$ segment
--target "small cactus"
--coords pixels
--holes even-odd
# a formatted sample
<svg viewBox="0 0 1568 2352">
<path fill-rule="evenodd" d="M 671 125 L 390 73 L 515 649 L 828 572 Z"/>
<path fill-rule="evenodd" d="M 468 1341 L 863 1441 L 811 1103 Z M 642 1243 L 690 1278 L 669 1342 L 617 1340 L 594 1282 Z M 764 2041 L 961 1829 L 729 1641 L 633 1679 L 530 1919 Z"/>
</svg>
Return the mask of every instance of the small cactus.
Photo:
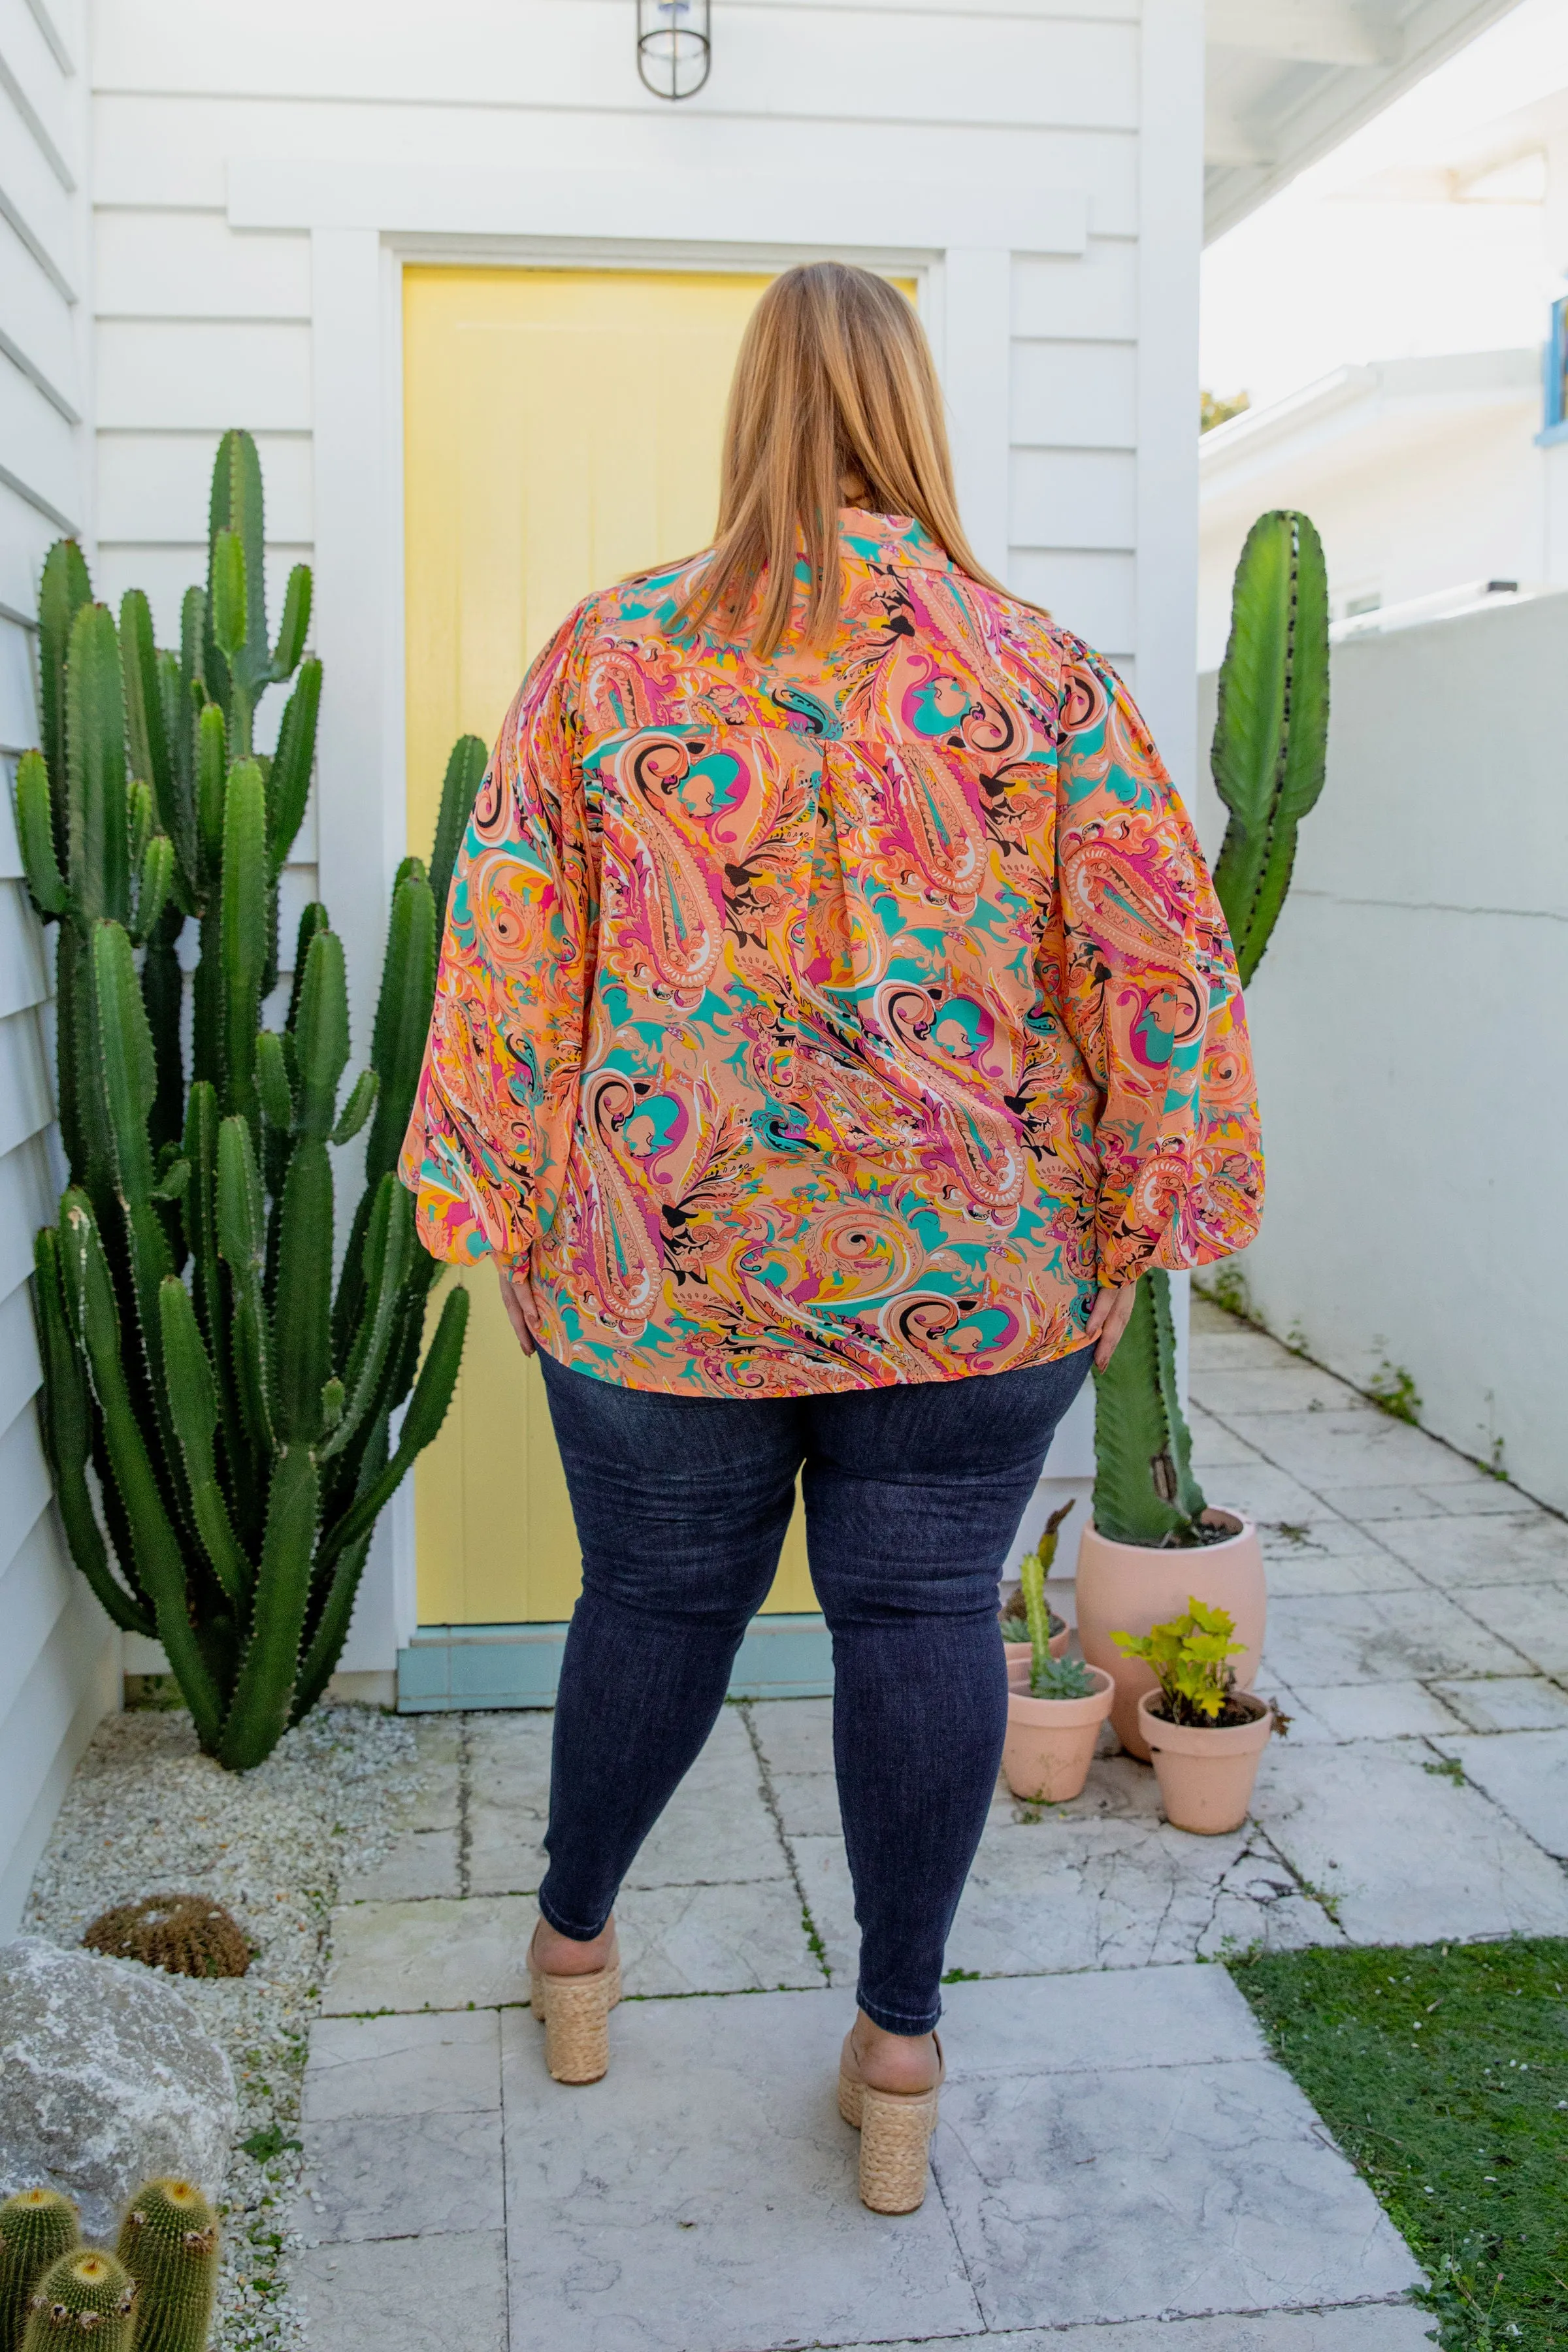
<svg viewBox="0 0 1568 2352">
<path fill-rule="evenodd" d="M 138 2190 L 124 2216 L 118 2242 L 118 2255 L 137 2287 L 135 2352 L 205 2352 L 218 2274 L 219 2231 L 212 2207 L 196 2186 L 179 2178 L 151 2179 Z"/>
<path fill-rule="evenodd" d="M 80 2238 L 76 2207 L 68 2199 L 46 2186 L 24 2189 L 0 2204 L 0 2352 L 20 2352 L 32 2297 L 40 2278 L 60 2257 L 76 2247 Z"/>
<path fill-rule="evenodd" d="M 22 2352 L 58 2352 L 89 2339 L 94 2352 L 132 2352 L 135 2289 L 129 2273 L 114 2255 L 93 2247 L 64 2253 L 47 2272 L 33 2296 Z"/>
<path fill-rule="evenodd" d="M 109 1957 L 125 1958 L 195 1979 L 237 1978 L 247 1972 L 252 1951 L 244 1929 L 223 1906 L 204 1895 L 174 1893 L 151 1895 L 133 1903 L 112 1906 L 94 1919 L 83 1933 L 82 1944 Z"/>
</svg>

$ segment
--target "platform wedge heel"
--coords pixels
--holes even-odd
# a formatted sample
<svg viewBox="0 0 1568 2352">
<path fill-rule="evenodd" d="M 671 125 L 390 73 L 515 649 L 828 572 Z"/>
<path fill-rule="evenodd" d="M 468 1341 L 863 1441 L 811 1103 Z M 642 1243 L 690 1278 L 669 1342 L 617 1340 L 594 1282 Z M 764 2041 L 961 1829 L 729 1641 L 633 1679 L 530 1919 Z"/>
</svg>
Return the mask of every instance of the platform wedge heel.
<svg viewBox="0 0 1568 2352">
<path fill-rule="evenodd" d="M 838 2105 L 843 2119 L 860 2132 L 859 2196 L 871 2211 L 891 2215 L 913 2212 L 924 2201 L 929 2178 L 929 2144 L 938 2118 L 941 2084 L 945 2073 L 944 2061 L 936 2084 L 921 2093 L 891 2093 L 866 2084 L 847 2061 L 841 2062 L 838 2082 Z"/>
<path fill-rule="evenodd" d="M 531 2006 L 533 2016 L 545 2026 L 545 2063 L 552 2078 L 563 2084 L 587 2084 L 605 2076 L 609 2063 L 608 2015 L 622 1997 L 620 1963 L 617 1953 L 604 1969 L 584 1975 L 549 1973 L 539 1967 L 531 1949 L 529 1958 Z"/>
</svg>

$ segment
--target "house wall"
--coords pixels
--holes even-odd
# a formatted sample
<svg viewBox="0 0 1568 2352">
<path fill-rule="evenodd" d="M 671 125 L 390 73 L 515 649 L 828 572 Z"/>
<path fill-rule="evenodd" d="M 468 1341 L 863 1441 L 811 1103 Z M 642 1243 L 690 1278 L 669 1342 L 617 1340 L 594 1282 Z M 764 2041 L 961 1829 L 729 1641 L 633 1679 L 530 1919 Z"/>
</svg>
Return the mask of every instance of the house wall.
<svg viewBox="0 0 1568 2352">
<path fill-rule="evenodd" d="M 1322 799 L 1302 827 L 1290 897 L 1248 998 L 1263 1108 L 1268 1194 L 1260 1238 L 1236 1261 L 1262 1318 L 1281 1337 L 1300 1329 L 1309 1354 L 1363 1386 L 1387 1363 L 1414 1378 L 1424 1425 L 1477 1460 L 1499 1462 L 1530 1494 L 1568 1510 L 1562 1405 L 1568 1390 L 1568 1277 L 1558 1236 L 1561 1168 L 1568 1144 L 1561 1019 L 1568 901 L 1568 834 L 1563 825 L 1563 744 L 1568 738 L 1568 593 L 1341 643 L 1332 650 L 1330 757 Z M 1199 821 L 1212 854 L 1225 814 L 1205 789 Z M 1200 727 L 1205 743 L 1214 716 L 1214 677 L 1203 680 Z"/>
<path fill-rule="evenodd" d="M 1292 507 L 1310 513 L 1323 541 L 1333 617 L 1342 618 L 1348 602 L 1372 596 L 1385 606 L 1477 580 L 1505 578 L 1537 585 L 1550 577 L 1543 452 L 1535 446 L 1542 404 L 1534 354 L 1520 353 L 1527 381 L 1512 396 L 1458 413 L 1426 418 L 1413 406 L 1396 425 L 1367 407 L 1365 430 L 1348 429 L 1300 445 L 1260 454 L 1251 466 L 1217 486 L 1205 485 L 1200 507 L 1199 667 L 1215 667 L 1225 653 L 1234 571 L 1248 530 L 1258 513 Z"/>
<path fill-rule="evenodd" d="M 89 520 L 86 416 L 90 405 L 87 319 L 91 304 L 86 178 L 87 26 L 80 0 L 0 0 L 0 1938 L 14 1932 L 29 1879 L 69 1772 L 99 1718 L 119 1700 L 120 1638 L 70 1565 L 51 1499 L 36 1414 L 39 1369 L 28 1291 L 33 1230 L 50 1215 L 61 1176 L 52 1123 L 52 951 L 28 906 L 11 814 L 16 756 L 37 740 L 34 614 L 37 576 L 47 547 L 63 530 L 85 531 Z"/>
<path fill-rule="evenodd" d="M 203 572 L 206 483 L 220 431 L 237 424 L 256 434 L 266 474 L 271 609 L 293 560 L 316 564 L 315 639 L 327 668 L 317 793 L 285 887 L 284 941 L 300 900 L 320 891 L 345 938 L 363 1042 L 403 822 L 397 276 L 402 257 L 780 264 L 828 249 L 918 270 L 950 401 L 961 491 L 981 554 L 1126 668 L 1179 778 L 1192 740 L 1197 265 L 1201 235 L 1202 0 L 955 0 L 910 11 L 888 0 L 732 0 L 716 15 L 713 78 L 700 98 L 672 108 L 636 80 L 631 0 L 389 0 L 379 8 L 284 0 L 258 14 L 230 0 L 97 0 L 91 68 L 95 583 L 110 599 L 141 584 L 169 642 L 184 587 Z M 380 1672 L 411 1627 L 407 1495 L 379 1531 L 345 1666 Z M 582 189 L 586 216 L 613 179 L 637 192 L 622 227 L 584 233 L 562 191 Z M 1088 1406 L 1058 1443 L 1053 1473 L 1089 1469 Z M 550 191 L 547 236 L 528 210 L 535 189 Z M 32 0 L 0 0 L 20 20 Z"/>
</svg>

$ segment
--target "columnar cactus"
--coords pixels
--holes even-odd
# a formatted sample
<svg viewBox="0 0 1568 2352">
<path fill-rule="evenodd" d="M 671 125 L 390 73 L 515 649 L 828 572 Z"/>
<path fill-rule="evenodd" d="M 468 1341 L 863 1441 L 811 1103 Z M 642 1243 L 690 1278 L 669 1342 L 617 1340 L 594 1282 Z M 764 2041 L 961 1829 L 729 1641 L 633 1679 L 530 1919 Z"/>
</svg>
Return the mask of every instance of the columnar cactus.
<svg viewBox="0 0 1568 2352">
<path fill-rule="evenodd" d="M 184 2179 L 169 2178 L 149 2180 L 137 2191 L 121 2222 L 117 2254 L 136 2287 L 134 2352 L 206 2352 L 219 2266 L 219 2235 L 216 2214 L 199 2189 Z"/>
<path fill-rule="evenodd" d="M 310 607 L 310 573 L 296 568 L 276 646 L 265 638 L 260 474 L 248 436 L 227 435 L 216 467 L 208 589 L 186 594 L 179 655 L 156 648 L 145 598 L 130 592 L 116 626 L 68 541 L 50 551 L 40 598 L 44 751 L 26 754 L 17 775 L 18 829 L 34 905 L 58 926 L 60 1109 L 72 1183 L 35 1249 L 47 1444 L 72 1555 L 117 1623 L 162 1640 L 205 1749 L 237 1769 L 258 1762 L 320 1696 L 339 1660 L 376 1516 L 446 1415 L 461 1352 L 468 1295 L 452 1290 L 420 1368 L 426 1302 L 437 1271 L 414 1237 L 411 1205 L 393 1172 L 434 996 L 437 902 L 417 858 L 398 872 L 370 1065 L 339 1101 L 350 1051 L 342 947 L 320 904 L 304 910 L 284 1026 L 263 1031 L 260 1011 L 277 979 L 277 881 L 305 813 L 321 671 L 301 656 Z M 443 897 L 482 766 L 482 747 L 463 738 L 449 765 L 437 843 Z M 333 1149 L 349 1143 L 372 1117 L 363 1194 L 333 1290 Z M 251 754 L 256 699 L 298 669 L 270 761 Z M 186 920 L 200 927 L 185 1076 L 178 940 Z M 388 1423 L 409 1399 L 395 1450 Z"/>
<path fill-rule="evenodd" d="M 1325 565 L 1319 534 L 1306 515 L 1281 509 L 1258 518 L 1245 544 L 1235 578 L 1230 636 L 1220 673 L 1211 763 L 1215 786 L 1230 814 L 1214 878 L 1245 986 L 1251 983 L 1285 901 L 1293 866 L 1298 825 L 1319 798 L 1325 776 L 1329 698 L 1329 612 Z M 1190 1466 L 1190 1439 L 1179 1401 L 1169 1275 L 1156 1269 L 1141 1279 L 1131 1318 L 1109 1369 L 1096 1374 L 1095 1527 L 1115 1541 L 1154 1547 L 1196 1541 L 1205 1502 Z"/>
<path fill-rule="evenodd" d="M 64 2347 L 90 2343 L 93 2352 L 130 2352 L 132 2344 L 134 2284 L 116 2256 L 93 2247 L 65 2253 L 44 2275 L 32 2298 L 29 2319 L 23 2340 L 24 2352 L 64 2352 Z"/>
<path fill-rule="evenodd" d="M 79 2215 L 72 2200 L 47 2187 L 35 2187 L 19 2192 L 0 2204 L 0 2352 L 20 2352 L 35 2289 L 46 2272 L 79 2242 Z"/>
</svg>

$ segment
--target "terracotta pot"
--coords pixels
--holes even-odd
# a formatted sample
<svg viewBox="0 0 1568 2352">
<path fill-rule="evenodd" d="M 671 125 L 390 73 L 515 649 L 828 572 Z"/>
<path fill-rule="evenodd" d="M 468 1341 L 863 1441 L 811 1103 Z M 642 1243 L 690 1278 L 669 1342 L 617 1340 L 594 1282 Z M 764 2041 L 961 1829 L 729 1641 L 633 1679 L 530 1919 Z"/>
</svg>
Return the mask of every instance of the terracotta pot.
<svg viewBox="0 0 1568 2352">
<path fill-rule="evenodd" d="M 1005 1657 L 1009 1669 L 1020 1664 L 1026 1668 L 1032 1664 L 1032 1645 L 1027 1642 L 1011 1642 L 1004 1640 Z M 1050 1655 L 1058 1659 L 1065 1654 L 1070 1639 L 1071 1628 L 1064 1624 L 1059 1632 L 1051 1637 L 1048 1644 Z"/>
<path fill-rule="evenodd" d="M 1268 1702 L 1244 1695 L 1258 1711 L 1252 1722 L 1223 1728 L 1196 1727 L 1166 1722 L 1152 1711 L 1158 1693 L 1144 1693 L 1139 1702 L 1140 1727 L 1150 1749 L 1167 1820 L 1175 1827 L 1201 1834 L 1217 1834 L 1238 1828 L 1247 1818 L 1261 1754 L 1273 1728 L 1273 1713 Z"/>
<path fill-rule="evenodd" d="M 1028 1693 L 1029 1660 L 1009 1667 L 1008 1720 L 1003 1759 L 1004 1774 L 1014 1795 L 1028 1801 L 1059 1803 L 1079 1795 L 1084 1786 L 1100 1727 L 1110 1712 L 1114 1693 L 1111 1677 L 1100 1669 L 1089 1669 L 1097 1689 L 1088 1697 L 1058 1700 L 1034 1698 Z"/>
<path fill-rule="evenodd" d="M 1152 1671 L 1142 1661 L 1123 1656 L 1110 1637 L 1118 1630 L 1139 1635 L 1185 1612 L 1190 1595 L 1229 1612 L 1246 1653 L 1234 1661 L 1237 1688 L 1250 1689 L 1258 1670 L 1264 1637 L 1267 1601 L 1264 1567 L 1256 1526 L 1237 1513 L 1216 1511 L 1210 1516 L 1235 1522 L 1237 1531 L 1231 1538 L 1210 1546 L 1167 1549 L 1125 1545 L 1100 1536 L 1091 1521 L 1081 1533 L 1076 1580 L 1078 1630 L 1085 1661 L 1111 1674 L 1117 1685 L 1110 1718 L 1123 1748 L 1143 1761 L 1151 1756 L 1140 1728 L 1137 1709 L 1142 1694 L 1158 1687 Z"/>
</svg>

